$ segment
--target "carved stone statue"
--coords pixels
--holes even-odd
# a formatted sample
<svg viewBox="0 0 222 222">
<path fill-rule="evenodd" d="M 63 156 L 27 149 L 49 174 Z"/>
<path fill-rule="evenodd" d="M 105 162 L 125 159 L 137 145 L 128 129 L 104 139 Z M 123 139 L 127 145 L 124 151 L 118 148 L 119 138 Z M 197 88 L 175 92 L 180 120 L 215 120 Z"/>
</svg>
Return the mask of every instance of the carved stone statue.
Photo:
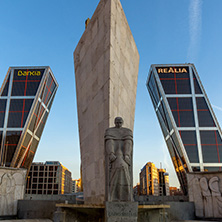
<svg viewBox="0 0 222 222">
<path fill-rule="evenodd" d="M 208 186 L 208 182 L 206 178 L 207 177 L 202 177 L 200 180 L 200 185 L 202 193 L 203 200 L 204 206 L 204 216 L 208 218 L 211 217 L 213 217 L 212 199 L 211 193 Z"/>
<path fill-rule="evenodd" d="M 5 210 L 2 212 L 6 215 L 9 214 L 14 211 L 13 199 L 15 190 L 15 181 L 11 174 L 7 173 L 1 178 L 0 189 L 0 193 L 1 199 L 0 204 L 1 202 L 1 208 Z"/>
<path fill-rule="evenodd" d="M 217 177 L 212 177 L 209 181 L 209 186 L 211 190 L 212 194 L 212 198 L 213 202 L 212 206 L 213 208 L 213 214 L 215 218 L 219 218 L 220 217 L 221 219 L 222 215 L 222 200 L 221 193 L 219 189 L 219 178 Z"/>
<path fill-rule="evenodd" d="M 203 211 L 204 207 L 203 198 L 202 199 L 201 189 L 200 185 L 199 180 L 198 178 L 194 178 L 190 181 L 189 185 L 190 189 L 192 186 L 192 194 L 193 200 L 190 200 L 190 201 L 195 203 L 195 209 L 197 218 L 198 217 L 203 217 L 204 215 L 204 209 Z M 191 198 L 191 195 L 190 196 Z"/>
<path fill-rule="evenodd" d="M 17 208 L 18 200 L 24 198 L 25 187 L 26 169 L 17 169 L 0 167 L 0 217 L 3 216 L 9 216 L 16 215 L 17 213 Z"/>
<path fill-rule="evenodd" d="M 195 204 L 195 212 L 197 217 L 206 218 L 222 218 L 222 198 L 221 194 L 222 180 L 222 172 L 200 172 L 196 173 L 188 173 L 187 176 L 188 180 L 189 200 Z"/>
<path fill-rule="evenodd" d="M 108 128 L 105 133 L 105 145 L 106 167 L 106 193 L 108 201 L 133 201 L 132 182 L 132 164 L 133 142 L 133 134 L 131 130 L 127 128 L 122 127 L 123 123 L 123 119 L 120 117 L 116 117 L 114 122 L 116 127 Z"/>
</svg>

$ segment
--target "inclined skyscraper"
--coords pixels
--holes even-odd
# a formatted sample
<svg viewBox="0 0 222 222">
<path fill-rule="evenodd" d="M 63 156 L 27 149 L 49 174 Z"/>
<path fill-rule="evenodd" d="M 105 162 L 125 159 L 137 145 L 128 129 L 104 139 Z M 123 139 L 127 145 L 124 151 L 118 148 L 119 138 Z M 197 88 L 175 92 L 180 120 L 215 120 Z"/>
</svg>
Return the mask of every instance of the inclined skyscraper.
<svg viewBox="0 0 222 222">
<path fill-rule="evenodd" d="M 31 165 L 49 113 L 58 85 L 52 72 L 50 67 L 10 67 L 0 90 L 0 166 L 23 168 L 29 169 Z"/>
<path fill-rule="evenodd" d="M 188 172 L 203 171 L 220 171 L 222 166 L 222 133 L 220 127 L 207 96 L 194 65 L 192 64 L 169 64 L 165 65 L 151 65 L 147 82 L 147 86 L 157 116 L 169 151 L 179 180 L 184 193 L 187 194 L 187 186 L 186 173 Z"/>
</svg>

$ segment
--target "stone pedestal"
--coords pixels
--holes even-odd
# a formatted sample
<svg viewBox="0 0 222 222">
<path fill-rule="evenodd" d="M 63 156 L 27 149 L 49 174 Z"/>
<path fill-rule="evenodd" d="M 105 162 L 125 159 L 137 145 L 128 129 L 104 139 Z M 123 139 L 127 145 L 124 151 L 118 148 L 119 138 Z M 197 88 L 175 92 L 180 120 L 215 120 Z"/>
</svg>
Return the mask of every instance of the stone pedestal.
<svg viewBox="0 0 222 222">
<path fill-rule="evenodd" d="M 12 216 L 17 214 L 17 208 L 18 200 L 24 198 L 26 179 L 26 169 L 20 169 L 4 167 L 0 167 L 0 215 L 1 217 L 6 216 Z"/>
<path fill-rule="evenodd" d="M 137 222 L 138 214 L 138 203 L 136 202 L 106 202 L 105 209 L 105 222 Z"/>
<path fill-rule="evenodd" d="M 67 204 L 61 203 L 55 205 L 58 207 L 54 214 L 53 221 L 56 222 L 72 222 L 70 221 L 79 222 L 104 222 L 104 205 L 90 205 L 82 204 L 84 205 L 78 204 Z"/>
<path fill-rule="evenodd" d="M 66 212 L 62 211 L 62 209 L 60 208 L 56 208 L 58 209 L 54 212 L 53 219 L 54 222 L 65 222 L 66 220 L 65 221 Z"/>
</svg>

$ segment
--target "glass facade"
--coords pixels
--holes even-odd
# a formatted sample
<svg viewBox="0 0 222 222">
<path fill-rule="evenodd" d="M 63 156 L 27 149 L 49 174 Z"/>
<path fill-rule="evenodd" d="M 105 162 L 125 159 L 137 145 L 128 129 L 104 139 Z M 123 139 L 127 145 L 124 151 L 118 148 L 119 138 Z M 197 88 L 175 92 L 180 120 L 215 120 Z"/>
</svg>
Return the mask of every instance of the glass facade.
<svg viewBox="0 0 222 222">
<path fill-rule="evenodd" d="M 193 64 L 171 65 L 151 65 L 147 83 L 147 87 L 160 125 L 174 166 L 184 194 L 187 194 L 187 186 L 186 173 L 200 171 L 220 171 L 222 166 L 221 160 L 222 158 L 222 133 L 199 77 L 196 69 Z"/>
<path fill-rule="evenodd" d="M 2 86 L 0 90 L 0 166 L 23 168 L 29 169 L 33 160 L 37 147 L 49 113 L 58 85 L 49 67 L 13 67 L 9 69 Z"/>
</svg>

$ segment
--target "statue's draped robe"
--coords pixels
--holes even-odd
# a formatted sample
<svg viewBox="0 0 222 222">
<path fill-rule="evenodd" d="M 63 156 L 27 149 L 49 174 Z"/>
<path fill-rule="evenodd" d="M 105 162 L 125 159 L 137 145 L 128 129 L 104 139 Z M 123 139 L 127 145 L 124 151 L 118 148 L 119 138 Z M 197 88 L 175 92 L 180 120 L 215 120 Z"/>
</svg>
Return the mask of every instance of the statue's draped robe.
<svg viewBox="0 0 222 222">
<path fill-rule="evenodd" d="M 109 159 L 108 182 L 109 191 L 108 198 L 109 201 L 133 201 L 132 192 L 132 159 L 133 135 L 131 130 L 127 128 L 118 128 L 114 127 L 106 130 L 105 137 L 106 155 L 109 157 L 106 159 Z M 112 154 L 115 156 L 111 160 Z"/>
</svg>

